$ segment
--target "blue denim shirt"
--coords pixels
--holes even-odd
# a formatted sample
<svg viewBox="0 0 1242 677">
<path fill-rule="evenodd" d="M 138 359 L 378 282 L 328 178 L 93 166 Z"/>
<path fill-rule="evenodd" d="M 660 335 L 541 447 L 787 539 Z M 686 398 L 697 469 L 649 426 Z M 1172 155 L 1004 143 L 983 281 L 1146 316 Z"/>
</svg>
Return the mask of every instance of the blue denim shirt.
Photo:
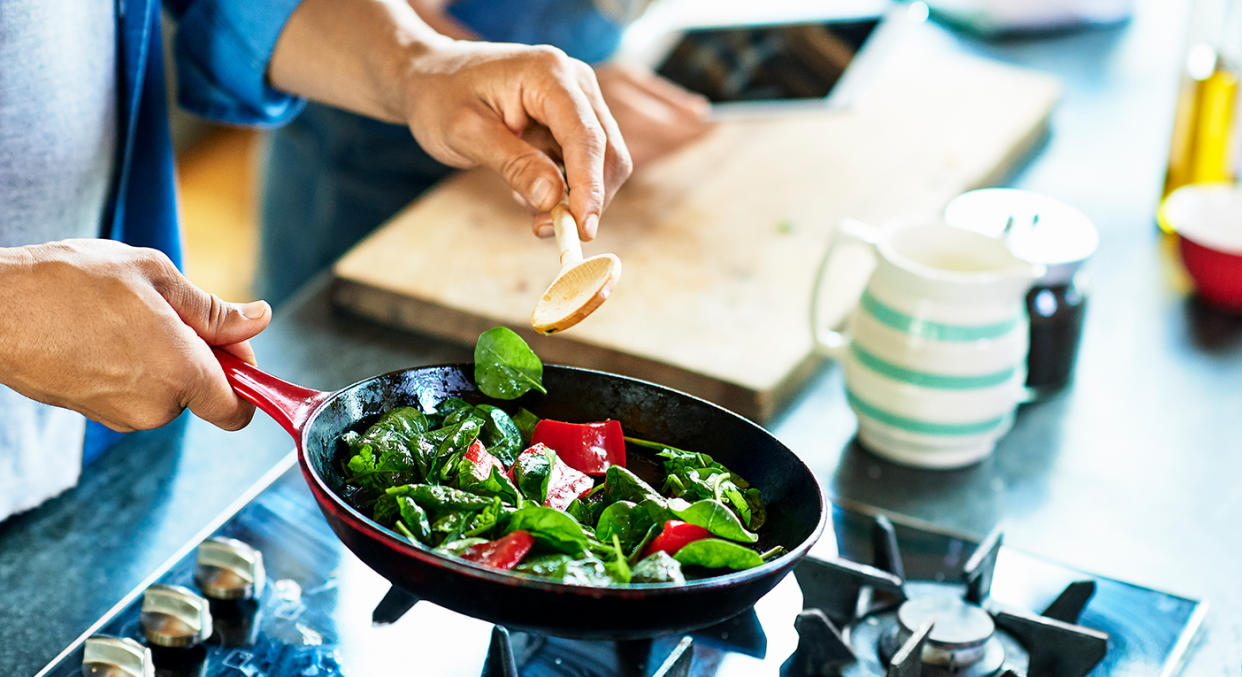
<svg viewBox="0 0 1242 677">
<path fill-rule="evenodd" d="M 161 249 L 180 265 L 180 239 L 174 189 L 174 164 L 166 106 L 159 2 L 155 0 L 117 0 L 120 121 L 119 157 L 107 236 L 135 245 Z M 179 104 L 192 112 L 229 124 L 268 126 L 281 124 L 299 113 L 303 101 L 272 89 L 266 82 L 266 69 L 279 34 L 299 0 L 168 0 L 165 5 L 177 20 L 175 54 Z M 100 425 L 90 424 L 87 433 L 83 463 L 91 461 L 119 436 Z"/>
</svg>

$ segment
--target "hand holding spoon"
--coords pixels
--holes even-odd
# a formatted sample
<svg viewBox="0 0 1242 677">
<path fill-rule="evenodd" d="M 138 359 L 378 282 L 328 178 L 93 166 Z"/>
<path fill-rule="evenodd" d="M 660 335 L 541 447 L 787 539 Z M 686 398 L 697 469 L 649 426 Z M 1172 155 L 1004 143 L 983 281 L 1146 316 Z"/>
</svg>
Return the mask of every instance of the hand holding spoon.
<svg viewBox="0 0 1242 677">
<path fill-rule="evenodd" d="M 583 259 L 576 221 L 563 203 L 552 209 L 554 230 L 560 254 L 561 270 L 536 304 L 531 314 L 531 326 L 542 334 L 552 334 L 572 327 L 598 308 L 607 298 L 620 277 L 621 263 L 618 257 L 610 253 Z"/>
</svg>

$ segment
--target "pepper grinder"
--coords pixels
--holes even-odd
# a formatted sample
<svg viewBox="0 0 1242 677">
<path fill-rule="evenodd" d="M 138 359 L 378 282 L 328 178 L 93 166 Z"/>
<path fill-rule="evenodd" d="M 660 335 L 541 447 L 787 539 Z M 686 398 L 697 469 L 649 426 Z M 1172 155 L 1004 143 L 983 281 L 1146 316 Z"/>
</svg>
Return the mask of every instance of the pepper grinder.
<svg viewBox="0 0 1242 677">
<path fill-rule="evenodd" d="M 1004 238 L 1014 255 L 1045 267 L 1045 274 L 1037 280 L 1027 296 L 1030 339 L 1025 386 L 1027 403 L 1057 393 L 1071 381 L 1080 340 L 1089 286 L 1082 266 L 1098 247 L 1099 235 L 1092 222 L 1079 210 L 1061 201 L 1032 192 L 1005 188 L 985 188 L 964 193 L 950 202 L 944 211 L 944 221 L 950 225 Z"/>
</svg>

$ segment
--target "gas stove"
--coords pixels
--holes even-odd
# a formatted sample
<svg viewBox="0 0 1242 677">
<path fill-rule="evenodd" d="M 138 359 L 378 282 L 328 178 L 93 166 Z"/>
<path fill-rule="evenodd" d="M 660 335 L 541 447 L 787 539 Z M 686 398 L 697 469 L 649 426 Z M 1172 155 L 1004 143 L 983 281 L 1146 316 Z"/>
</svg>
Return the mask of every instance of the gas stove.
<svg viewBox="0 0 1242 677">
<path fill-rule="evenodd" d="M 1173 675 L 1204 613 L 1201 602 L 1077 571 L 1003 546 L 999 531 L 978 543 L 903 519 L 890 519 L 864 507 L 833 502 L 831 530 L 794 572 L 748 612 L 711 628 L 643 641 L 584 641 L 537 635 L 493 626 L 422 601 L 396 588 L 355 559 L 333 536 L 295 468 L 235 514 L 210 538 L 167 567 L 153 586 L 134 591 L 40 672 L 38 676 L 311 677 L 390 675 L 705 677 L 776 675 L 783 677 L 1077 677 Z"/>
</svg>

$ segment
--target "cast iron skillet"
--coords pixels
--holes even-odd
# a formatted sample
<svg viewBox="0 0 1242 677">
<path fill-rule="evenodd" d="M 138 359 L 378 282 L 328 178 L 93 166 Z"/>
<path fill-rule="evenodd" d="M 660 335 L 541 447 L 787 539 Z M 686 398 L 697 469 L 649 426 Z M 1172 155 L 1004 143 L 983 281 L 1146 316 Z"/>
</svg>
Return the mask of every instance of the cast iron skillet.
<svg viewBox="0 0 1242 677">
<path fill-rule="evenodd" d="M 812 473 L 792 452 L 762 428 L 716 405 L 670 389 L 621 376 L 568 367 L 546 366 L 542 375 L 548 395 L 529 394 L 516 402 L 542 417 L 572 421 L 618 419 L 628 435 L 659 441 L 679 448 L 707 452 L 759 488 L 767 505 L 767 523 L 760 529 L 762 550 L 780 543 L 789 552 L 757 568 L 674 585 L 652 584 L 607 588 L 567 585 L 515 575 L 429 552 L 370 519 L 341 499 L 343 450 L 338 440 L 345 431 L 363 429 L 384 412 L 398 406 L 433 406 L 448 396 L 477 403 L 485 399 L 472 384 L 472 365 L 431 366 L 397 371 L 361 381 L 332 394 L 286 383 L 218 349 L 217 356 L 236 392 L 270 415 L 297 439 L 300 465 L 311 491 L 334 532 L 356 556 L 387 579 L 423 599 L 455 611 L 513 628 L 568 637 L 598 639 L 642 638 L 706 627 L 743 612 L 776 585 L 820 536 L 825 518 L 823 495 Z"/>
</svg>

